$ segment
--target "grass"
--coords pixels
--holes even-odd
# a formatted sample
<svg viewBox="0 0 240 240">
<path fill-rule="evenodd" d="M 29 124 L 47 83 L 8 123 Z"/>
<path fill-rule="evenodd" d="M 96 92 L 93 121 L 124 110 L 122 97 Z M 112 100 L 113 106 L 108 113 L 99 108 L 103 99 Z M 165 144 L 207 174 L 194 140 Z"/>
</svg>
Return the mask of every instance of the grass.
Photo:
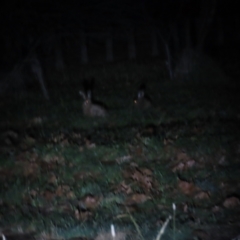
<svg viewBox="0 0 240 240">
<path fill-rule="evenodd" d="M 240 212 L 238 203 L 230 207 L 223 207 L 223 202 L 233 195 L 238 199 L 239 186 L 238 182 L 239 154 L 237 147 L 239 143 L 239 135 L 237 131 L 239 124 L 239 108 L 237 104 L 239 97 L 236 86 L 232 87 L 231 82 L 217 82 L 215 78 L 208 82 L 170 82 L 161 62 L 157 60 L 147 63 L 122 62 L 110 65 L 100 65 L 81 67 L 69 66 L 64 78 L 53 72 L 48 71 L 50 101 L 45 101 L 36 87 L 29 92 L 2 98 L 0 120 L 1 142 L 0 157 L 0 224 L 3 233 L 5 228 L 16 230 L 20 226 L 25 233 L 32 229 L 37 234 L 42 232 L 67 239 L 79 236 L 88 238 L 99 235 L 102 231 L 108 232 L 112 222 L 118 231 L 126 233 L 130 238 L 155 239 L 158 232 L 170 215 L 174 215 L 164 234 L 156 239 L 191 239 L 195 229 L 221 225 L 230 222 L 236 224 L 240 222 L 236 215 Z M 109 106 L 109 116 L 105 119 L 87 118 L 82 115 L 81 108 L 82 99 L 78 95 L 78 90 L 82 89 L 81 79 L 95 77 L 94 97 Z M 146 81 L 147 93 L 152 97 L 154 108 L 141 112 L 133 107 L 133 100 L 142 81 Z M 191 183 L 193 187 L 189 190 L 179 188 L 180 181 Z M 182 170 L 172 171 L 179 163 L 187 166 Z M 208 194 L 202 199 L 196 198 L 198 192 Z M 172 214 L 172 203 L 176 203 L 177 211 Z M 188 166 L 188 162 L 195 164 L 192 168 Z M 211 209 L 217 206 L 219 210 L 215 212 Z M 38 117 L 41 122 L 35 122 Z"/>
</svg>

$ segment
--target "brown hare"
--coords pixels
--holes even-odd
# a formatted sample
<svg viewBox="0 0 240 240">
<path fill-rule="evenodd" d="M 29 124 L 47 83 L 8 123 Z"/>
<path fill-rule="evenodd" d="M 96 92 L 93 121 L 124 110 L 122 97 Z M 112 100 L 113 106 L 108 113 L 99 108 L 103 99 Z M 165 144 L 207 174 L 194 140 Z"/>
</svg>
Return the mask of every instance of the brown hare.
<svg viewBox="0 0 240 240">
<path fill-rule="evenodd" d="M 147 97 L 145 95 L 145 91 L 143 90 L 139 90 L 138 92 L 137 99 L 134 100 L 134 103 L 136 107 L 143 110 L 151 108 L 152 106 L 151 100 Z"/>
<path fill-rule="evenodd" d="M 79 93 L 82 97 L 84 101 L 82 105 L 83 112 L 84 116 L 93 117 L 106 117 L 107 115 L 107 110 L 102 106 L 101 105 L 92 103 L 91 91 L 88 91 L 86 96 L 85 92 L 79 91 Z"/>
</svg>

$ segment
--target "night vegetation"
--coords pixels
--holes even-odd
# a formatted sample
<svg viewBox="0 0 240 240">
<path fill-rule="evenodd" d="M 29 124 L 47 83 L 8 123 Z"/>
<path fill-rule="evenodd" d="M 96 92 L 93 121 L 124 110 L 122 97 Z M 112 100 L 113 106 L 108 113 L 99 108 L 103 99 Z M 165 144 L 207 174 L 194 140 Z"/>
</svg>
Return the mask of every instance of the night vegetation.
<svg viewBox="0 0 240 240">
<path fill-rule="evenodd" d="M 240 118 L 239 104 L 240 100 L 239 70 L 239 36 L 232 37 L 237 31 L 240 22 L 234 15 L 234 5 L 224 8 L 224 1 L 167 1 L 140 1 L 114 1 L 81 1 L 70 4 L 50 3 L 38 0 L 34 6 L 29 0 L 22 3 L 11 1 L 2 6 L 5 12 L 1 17 L 6 24 L 2 27 L 1 47 L 0 108 L 0 234 L 7 239 L 161 239 L 194 239 L 209 240 L 238 239 L 240 219 L 240 186 L 239 182 L 240 152 L 239 128 Z M 116 237 L 111 234 L 114 228 Z M 160 229 L 164 230 L 160 237 Z"/>
</svg>

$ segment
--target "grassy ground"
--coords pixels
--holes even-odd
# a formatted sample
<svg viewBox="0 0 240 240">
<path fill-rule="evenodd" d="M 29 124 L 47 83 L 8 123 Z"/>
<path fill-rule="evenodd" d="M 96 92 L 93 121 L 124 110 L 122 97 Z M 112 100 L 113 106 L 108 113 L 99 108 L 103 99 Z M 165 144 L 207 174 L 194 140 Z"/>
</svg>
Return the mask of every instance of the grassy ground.
<svg viewBox="0 0 240 240">
<path fill-rule="evenodd" d="M 80 239 L 108 239 L 111 223 L 115 226 L 119 239 L 141 239 L 141 234 L 144 239 L 155 239 L 165 220 L 171 215 L 174 219 L 169 222 L 162 239 L 230 239 L 240 233 L 240 197 L 239 170 L 240 164 L 239 117 L 239 87 L 231 81 L 220 81 L 218 76 L 209 76 L 201 82 L 191 81 L 169 82 L 163 63 L 156 61 L 141 63 L 127 62 L 109 65 L 99 65 L 84 67 L 70 67 L 62 74 L 47 72 L 50 101 L 45 101 L 37 88 L 30 93 L 20 93 L 13 96 L 6 96 L 1 99 L 0 132 L 0 221 L 1 231 L 6 235 L 15 232 L 33 232 L 36 238 L 47 239 L 83 237 Z M 107 118 L 88 118 L 83 116 L 81 106 L 82 100 L 77 91 L 83 88 L 81 80 L 95 77 L 94 97 L 108 105 L 109 114 Z M 137 92 L 137 88 L 143 81 L 147 87 L 147 94 L 152 98 L 153 108 L 142 111 L 134 108 L 133 100 Z M 172 208 L 172 203 L 176 204 L 176 212 Z"/>
</svg>

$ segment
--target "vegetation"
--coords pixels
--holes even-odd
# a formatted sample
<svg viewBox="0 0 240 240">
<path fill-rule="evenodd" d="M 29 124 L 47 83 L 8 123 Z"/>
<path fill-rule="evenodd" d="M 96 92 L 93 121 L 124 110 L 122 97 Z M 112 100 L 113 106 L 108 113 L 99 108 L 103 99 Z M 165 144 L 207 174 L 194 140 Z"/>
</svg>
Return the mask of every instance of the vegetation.
<svg viewBox="0 0 240 240">
<path fill-rule="evenodd" d="M 69 66 L 67 71 L 60 74 L 47 71 L 50 100 L 46 100 L 39 89 L 35 86 L 26 91 L 1 99 L 0 132 L 0 224 L 2 233 L 7 236 L 21 232 L 27 233 L 40 239 L 111 239 L 110 226 L 114 223 L 117 239 L 155 239 L 166 220 L 170 220 L 161 239 L 218 239 L 225 234 L 230 239 L 238 234 L 240 206 L 239 163 L 240 152 L 239 125 L 239 89 L 236 84 L 226 79 L 219 69 L 209 77 L 207 71 L 201 74 L 206 80 L 193 81 L 189 79 L 178 81 L 169 81 L 163 63 L 157 59 L 147 62 L 124 62 L 106 65 L 78 66 Z M 82 80 L 95 78 L 93 93 L 94 99 L 107 104 L 109 114 L 106 118 L 84 117 L 82 111 L 82 100 L 78 92 L 83 89 Z M 133 101 L 142 82 L 146 84 L 146 93 L 150 96 L 153 106 L 147 109 L 134 108 Z M 171 207 L 176 205 L 176 211 Z"/>
</svg>

